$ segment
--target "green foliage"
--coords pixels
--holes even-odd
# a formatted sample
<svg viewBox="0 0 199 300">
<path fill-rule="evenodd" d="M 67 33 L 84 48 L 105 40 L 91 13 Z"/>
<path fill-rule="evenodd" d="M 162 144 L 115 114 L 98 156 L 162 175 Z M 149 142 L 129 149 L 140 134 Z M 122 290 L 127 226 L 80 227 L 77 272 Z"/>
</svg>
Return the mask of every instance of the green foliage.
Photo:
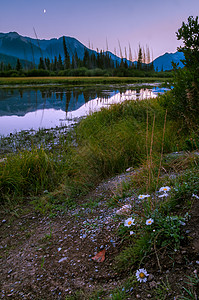
<svg viewBox="0 0 199 300">
<path fill-rule="evenodd" d="M 178 39 L 183 41 L 184 44 L 185 45 L 177 49 L 184 53 L 185 58 L 184 62 L 185 68 L 177 70 L 174 64 L 174 87 L 172 91 L 173 96 L 172 101 L 169 106 L 173 116 L 177 116 L 181 118 L 185 123 L 186 127 L 190 130 L 198 130 L 199 102 L 199 29 L 198 18 L 189 17 L 187 25 L 183 22 L 181 27 L 176 34 Z"/>
<path fill-rule="evenodd" d="M 183 288 L 187 296 L 182 296 L 178 299 L 183 300 L 195 300 L 199 299 L 197 297 L 197 292 L 198 288 L 197 288 L 199 283 L 199 279 L 197 274 L 192 275 L 194 276 L 187 276 L 187 277 L 189 281 L 188 282 L 184 282 L 188 285 L 188 287 L 184 287 L 183 285 Z"/>
<path fill-rule="evenodd" d="M 167 276 L 164 282 L 162 279 L 161 285 L 160 283 L 154 291 L 155 293 L 155 299 L 159 300 L 163 300 L 167 299 L 168 295 L 171 293 L 172 289 L 168 279 L 168 278 Z"/>
<path fill-rule="evenodd" d="M 144 199 L 139 203 L 138 207 L 133 209 L 133 217 L 135 220 L 135 225 L 128 227 L 121 224 L 119 228 L 118 233 L 124 245 L 126 245 L 117 258 L 117 262 L 119 269 L 128 269 L 134 265 L 134 266 L 143 261 L 148 257 L 149 253 L 156 253 L 162 249 L 168 248 L 172 250 L 178 249 L 184 237 L 182 233 L 182 227 L 185 225 L 189 218 L 189 212 L 187 211 L 184 216 L 178 215 L 171 212 L 174 210 L 176 211 L 176 206 L 180 204 L 181 208 L 189 206 L 195 198 L 194 194 L 198 195 L 199 189 L 199 175 L 197 161 L 195 161 L 194 164 L 186 162 L 186 165 L 189 170 L 180 175 L 174 180 L 174 184 L 169 196 L 161 199 L 162 200 L 155 199 L 155 200 L 149 197 Z M 154 221 L 150 225 L 146 225 L 146 220 L 150 218 Z M 134 234 L 130 235 L 130 231 L 134 231 Z M 186 160 L 182 156 L 181 161 Z"/>
<path fill-rule="evenodd" d="M 31 152 L 27 151 L 22 152 L 14 156 L 8 157 L 7 161 L 0 170 L 0 192 L 3 199 L 6 194 L 13 196 L 19 195 L 37 194 L 46 189 L 52 190 L 57 179 L 56 166 L 52 160 L 51 155 L 46 153 L 43 148 L 39 149 L 34 148 Z"/>
<path fill-rule="evenodd" d="M 179 47 L 178 50 L 184 53 L 185 59 L 184 63 L 188 69 L 192 69 L 195 74 L 198 70 L 199 64 L 199 30 L 198 17 L 197 15 L 195 19 L 193 18 L 195 17 L 192 16 L 188 17 L 188 23 L 186 24 L 183 22 L 181 27 L 176 34 L 178 40 L 182 40 L 184 44 L 184 46 Z"/>
<path fill-rule="evenodd" d="M 153 228 L 154 231 L 150 230 L 151 232 L 151 238 L 153 242 L 156 241 L 156 246 L 159 247 L 164 247 L 169 245 L 173 248 L 178 249 L 180 244 L 180 242 L 183 238 L 181 231 L 181 227 L 185 220 L 183 217 L 177 216 L 168 216 L 170 215 L 164 216 L 163 217 L 159 211 L 157 215 L 156 213 L 156 216 Z M 152 228 L 147 227 L 148 230 Z"/>
</svg>

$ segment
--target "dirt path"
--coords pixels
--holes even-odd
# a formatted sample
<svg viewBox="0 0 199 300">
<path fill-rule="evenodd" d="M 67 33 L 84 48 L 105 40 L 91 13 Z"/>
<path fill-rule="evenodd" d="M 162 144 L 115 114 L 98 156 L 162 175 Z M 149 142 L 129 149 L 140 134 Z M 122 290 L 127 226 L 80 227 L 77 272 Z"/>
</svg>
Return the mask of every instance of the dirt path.
<svg viewBox="0 0 199 300">
<path fill-rule="evenodd" d="M 130 180 L 128 172 L 102 183 L 79 204 L 76 209 L 65 212 L 58 212 L 56 216 L 52 218 L 37 214 L 29 206 L 27 215 L 17 216 L 17 208 L 14 216 L 4 213 L 0 213 L 0 299 L 34 299 L 38 300 L 47 299 L 63 299 L 79 291 L 79 298 L 72 299 L 111 299 L 110 294 L 113 289 L 125 283 L 128 274 L 118 274 L 114 266 L 114 259 L 121 250 L 121 245 L 116 233 L 120 222 L 116 217 L 116 208 L 110 208 L 107 204 L 107 200 L 122 180 Z M 161 273 L 158 265 L 156 256 L 151 256 L 145 266 L 150 275 L 147 283 L 138 285 L 129 293 L 121 299 L 182 299 L 178 296 L 182 294 L 182 287 L 188 276 L 196 276 L 199 272 L 199 204 L 198 199 L 194 199 L 191 209 L 189 213 L 191 217 L 188 223 L 183 228 L 184 240 L 178 252 L 165 257 L 165 253 L 159 255 L 159 262 L 162 268 Z M 105 261 L 97 262 L 92 259 L 101 250 L 105 250 Z M 193 291 L 199 294 L 199 280 Z M 133 197 L 125 199 L 126 203 L 134 201 Z M 101 297 L 100 291 L 104 291 Z M 92 293 L 93 298 L 89 298 Z M 161 295 L 167 295 L 162 298 Z"/>
<path fill-rule="evenodd" d="M 1 221 L 0 234 L 1 238 L 0 247 L 0 265 L 1 273 L 0 277 L 1 287 L 0 299 L 63 299 L 79 289 L 83 290 L 85 294 L 90 294 L 92 291 L 101 289 L 105 290 L 110 290 L 116 286 L 121 279 L 113 268 L 113 261 L 115 256 L 118 252 L 117 239 L 115 232 L 119 223 L 114 221 L 116 209 L 111 208 L 106 206 L 106 199 L 111 192 L 122 179 L 127 178 L 128 174 L 118 176 L 101 184 L 90 194 L 88 200 L 90 203 L 64 213 L 58 213 L 55 218 L 51 218 L 30 212 L 26 215 L 21 217 L 11 217 L 7 215 L 1 215 Z M 102 263 L 95 262 L 92 257 L 105 248 L 105 261 Z"/>
</svg>

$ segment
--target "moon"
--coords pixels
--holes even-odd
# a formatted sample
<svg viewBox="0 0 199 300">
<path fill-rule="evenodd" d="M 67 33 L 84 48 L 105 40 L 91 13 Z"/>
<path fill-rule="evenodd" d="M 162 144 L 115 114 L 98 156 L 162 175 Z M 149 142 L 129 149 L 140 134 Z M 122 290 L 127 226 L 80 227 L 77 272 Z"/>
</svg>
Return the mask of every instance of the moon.
<svg viewBox="0 0 199 300">
<path fill-rule="evenodd" d="M 44 14 L 46 13 L 46 9 L 43 10 Z"/>
</svg>

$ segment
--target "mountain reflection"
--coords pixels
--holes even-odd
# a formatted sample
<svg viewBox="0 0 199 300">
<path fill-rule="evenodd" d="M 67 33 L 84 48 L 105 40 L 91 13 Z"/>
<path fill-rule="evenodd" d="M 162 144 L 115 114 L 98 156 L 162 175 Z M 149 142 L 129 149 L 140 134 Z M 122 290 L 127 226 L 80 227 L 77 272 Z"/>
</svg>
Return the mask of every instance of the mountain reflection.
<svg viewBox="0 0 199 300">
<path fill-rule="evenodd" d="M 4 135 L 14 131 L 34 129 L 45 128 L 60 126 L 62 122 L 70 118 L 78 118 L 86 115 L 91 112 L 99 109 L 103 106 L 106 106 L 126 100 L 141 100 L 147 98 L 152 98 L 157 96 L 158 92 L 165 92 L 157 87 L 141 88 L 132 88 L 129 84 L 128 86 L 118 87 L 111 86 L 101 87 L 96 87 L 52 88 L 52 87 L 36 89 L 0 89 L 0 135 Z M 40 110 L 42 110 L 42 118 L 41 120 Z M 27 123 L 27 114 L 29 119 Z"/>
</svg>

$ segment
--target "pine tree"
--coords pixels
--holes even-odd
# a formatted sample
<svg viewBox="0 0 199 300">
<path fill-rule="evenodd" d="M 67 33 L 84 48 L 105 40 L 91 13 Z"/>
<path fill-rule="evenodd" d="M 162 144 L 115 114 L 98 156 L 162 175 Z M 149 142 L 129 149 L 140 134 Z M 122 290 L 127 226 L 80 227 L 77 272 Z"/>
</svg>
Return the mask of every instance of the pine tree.
<svg viewBox="0 0 199 300">
<path fill-rule="evenodd" d="M 60 54 L 59 53 L 58 64 L 58 70 L 62 70 L 63 68 L 62 59 Z"/>
<path fill-rule="evenodd" d="M 64 55 L 64 69 L 69 69 L 70 67 L 70 58 L 67 48 L 65 38 L 63 35 L 63 41 Z"/>
<path fill-rule="evenodd" d="M 87 49 L 84 50 L 84 54 L 83 63 L 84 67 L 89 68 L 90 67 L 89 58 L 89 53 Z"/>
<path fill-rule="evenodd" d="M 17 71 L 21 71 L 22 70 L 22 66 L 20 61 L 17 57 L 16 69 Z"/>
<path fill-rule="evenodd" d="M 142 50 L 139 44 L 138 56 L 137 67 L 137 69 L 141 70 L 142 68 L 142 58 L 143 60 Z"/>
<path fill-rule="evenodd" d="M 44 62 L 42 57 L 40 57 L 40 61 L 38 67 L 38 69 L 45 69 L 45 67 Z"/>
<path fill-rule="evenodd" d="M 47 70 L 50 70 L 51 69 L 50 64 L 50 59 L 49 58 L 45 58 L 45 63 Z"/>
</svg>

